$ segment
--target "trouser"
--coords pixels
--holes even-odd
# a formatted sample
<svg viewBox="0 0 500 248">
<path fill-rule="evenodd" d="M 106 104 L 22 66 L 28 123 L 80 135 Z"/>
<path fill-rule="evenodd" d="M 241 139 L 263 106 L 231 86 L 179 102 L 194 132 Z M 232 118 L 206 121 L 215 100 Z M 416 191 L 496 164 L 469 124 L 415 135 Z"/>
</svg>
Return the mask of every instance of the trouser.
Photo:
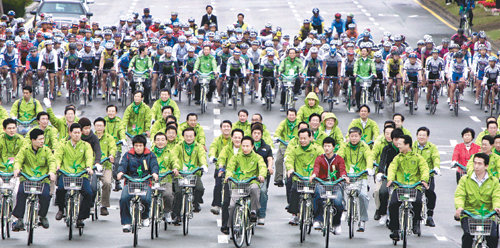
<svg viewBox="0 0 500 248">
<path fill-rule="evenodd" d="M 216 168 L 214 174 L 215 183 L 213 191 L 213 200 L 211 206 L 216 207 L 221 207 L 222 203 L 222 192 L 223 182 L 224 178 L 218 176 L 219 172 L 219 170 L 220 169 Z"/>
<path fill-rule="evenodd" d="M 175 179 L 174 186 L 174 206 L 173 211 L 175 216 L 180 216 L 182 205 L 182 199 L 183 195 L 182 188 L 178 185 L 178 181 L 176 180 Z M 199 206 L 203 196 L 205 190 L 202 182 L 201 177 L 197 176 L 196 184 L 194 188 L 193 189 L 193 205 L 195 208 Z"/>
<path fill-rule="evenodd" d="M 360 221 L 368 221 L 368 207 L 369 203 L 368 190 L 368 180 L 366 179 L 362 179 L 360 183 L 361 183 L 361 188 L 358 196 L 360 219 Z"/>
<path fill-rule="evenodd" d="M 282 182 L 283 182 L 284 166 L 284 156 L 286 149 L 287 148 L 281 145 L 280 145 L 276 155 L 275 170 L 274 181 L 275 183 Z"/>
<path fill-rule="evenodd" d="M 463 230 L 462 241 L 462 248 L 472 248 L 473 242 L 473 236 L 470 235 L 469 224 L 469 219 L 470 218 L 466 217 L 461 219 L 461 226 Z M 493 222 L 492 224 L 490 236 L 485 236 L 487 244 L 488 247 L 493 248 L 498 246 L 498 237 L 499 239 L 497 223 Z"/>
<path fill-rule="evenodd" d="M 117 177 L 119 165 L 121 158 L 121 150 L 120 150 L 118 151 L 117 152 L 115 158 L 115 163 L 113 164 L 112 175 L 114 180 L 118 182 Z"/>
<path fill-rule="evenodd" d="M 26 205 L 26 200 L 29 194 L 24 193 L 24 182 L 21 182 L 18 189 L 16 203 L 15 207 L 12 213 L 16 218 L 20 219 L 24 218 L 25 211 Z M 50 187 L 48 183 L 43 184 L 42 194 L 38 195 L 39 206 L 38 215 L 41 217 L 46 217 L 50 203 L 51 198 L 50 191 Z"/>
<path fill-rule="evenodd" d="M 293 177 L 287 177 L 285 182 L 286 192 L 287 200 L 287 204 L 290 204 L 292 188 L 293 183 L 292 178 Z"/>
<path fill-rule="evenodd" d="M 274 88 L 275 86 L 275 80 L 269 79 L 265 79 L 265 77 L 273 77 L 274 75 L 274 71 L 268 71 L 264 70 L 262 71 L 262 75 L 264 78 L 262 79 L 261 90 L 261 97 L 265 97 L 266 95 L 266 89 L 268 81 L 270 84 L 271 82 L 271 88 Z"/>
<path fill-rule="evenodd" d="M 360 82 L 355 82 L 356 92 L 355 96 L 356 104 L 358 107 L 358 108 L 360 107 L 361 93 L 361 87 Z"/>
<path fill-rule="evenodd" d="M 312 25 L 313 29 L 317 31 L 318 34 L 322 34 L 323 32 L 323 26 L 321 25 Z"/>
<path fill-rule="evenodd" d="M 92 206 L 92 197 L 93 193 L 91 187 L 90 182 L 87 178 L 83 178 L 83 182 L 81 190 L 79 192 L 82 197 L 80 203 L 79 211 L 78 220 L 82 220 L 88 218 L 90 213 L 90 209 Z M 56 193 L 56 204 L 59 208 L 59 211 L 64 211 L 66 203 L 66 196 L 67 190 L 64 189 L 64 185 L 63 180 L 64 175 L 60 175 L 58 179 L 58 183 Z"/>
<path fill-rule="evenodd" d="M 250 186 L 250 208 L 251 212 L 257 212 L 257 210 L 261 208 L 260 201 L 260 193 L 261 191 L 258 184 L 254 183 L 253 182 Z M 233 222 L 232 221 L 233 211 L 234 213 L 236 202 L 238 201 L 239 197 L 235 197 L 231 196 L 231 199 L 229 209 L 229 223 Z"/>
<path fill-rule="evenodd" d="M 102 192 L 101 198 L 102 196 L 101 201 L 102 207 L 110 207 L 110 195 L 111 189 L 112 173 L 111 169 L 105 169 L 102 172 L 103 174 L 100 178 L 102 184 L 101 187 L 101 194 Z M 97 194 L 97 181 L 98 179 L 96 174 L 94 173 L 91 178 L 91 184 L 92 192 L 95 192 L 92 196 L 92 201 L 94 204 Z"/>
<path fill-rule="evenodd" d="M 260 188 L 260 208 L 258 212 L 258 217 L 261 218 L 265 218 L 266 216 L 267 207 L 268 199 L 268 189 L 270 180 L 270 176 L 269 173 L 263 183 L 261 183 Z"/>
<path fill-rule="evenodd" d="M 297 182 L 295 181 L 293 181 L 288 184 L 291 184 L 290 195 L 288 204 L 289 204 L 288 212 L 295 215 L 299 213 L 300 205 L 300 193 L 297 192 Z"/>
<path fill-rule="evenodd" d="M 144 94 L 144 102 L 147 104 L 151 103 L 150 102 L 150 94 L 151 88 L 150 79 L 148 78 L 143 82 Z M 136 91 L 136 82 L 132 81 L 130 85 L 131 89 L 133 93 Z"/>
<path fill-rule="evenodd" d="M 386 179 L 382 179 L 381 181 L 376 183 L 374 193 L 374 198 L 376 206 L 377 211 L 379 215 L 386 215 L 387 213 L 387 207 L 389 199 L 389 191 L 386 185 Z"/>
<path fill-rule="evenodd" d="M 297 78 L 294 85 L 293 90 L 294 95 L 297 96 L 299 95 L 301 83 L 299 78 Z M 286 95 L 286 91 L 284 87 L 283 88 L 281 91 L 281 95 L 280 104 L 283 105 L 285 104 Z"/>
<path fill-rule="evenodd" d="M 241 85 L 242 85 L 243 79 L 243 74 L 242 74 L 240 69 L 236 70 L 230 70 L 230 77 L 235 77 L 237 76 L 238 78 L 237 87 Z M 228 94 L 231 99 L 233 93 L 232 91 L 234 83 L 234 79 L 232 78 L 228 81 Z"/>
<path fill-rule="evenodd" d="M 468 11 L 469 19 L 469 23 L 471 27 L 472 25 L 473 17 L 473 13 L 472 9 L 469 9 Z M 460 27 L 463 27 L 464 23 L 463 23 L 464 21 L 461 17 L 460 22 Z M 461 12 L 460 15 L 463 15 L 463 12 Z"/>
<path fill-rule="evenodd" d="M 217 87 L 214 79 L 212 79 L 211 81 L 210 79 L 207 95 L 207 100 L 211 100 L 212 98 L 213 93 Z M 200 80 L 197 80 L 197 82 L 194 86 L 194 100 L 200 100 L 201 89 Z"/>
<path fill-rule="evenodd" d="M 323 186 L 319 185 L 318 185 L 315 190 L 313 206 L 314 220 L 317 221 L 323 222 L 324 220 L 324 207 L 325 199 L 320 198 L 320 193 L 323 189 L 322 190 Z M 344 207 L 343 206 L 343 192 L 340 188 L 334 192 L 337 198 L 330 200 L 333 201 L 333 206 L 336 209 L 335 214 L 333 217 L 333 225 L 336 226 L 340 225 L 342 215 Z"/>
<path fill-rule="evenodd" d="M 173 184 L 171 183 L 167 183 L 164 191 L 162 191 L 162 197 L 164 205 L 164 213 L 167 213 L 172 211 L 173 201 L 174 203 Z"/>
<path fill-rule="evenodd" d="M 389 229 L 395 231 L 400 230 L 399 215 L 399 208 L 402 203 L 398 199 L 396 190 L 395 189 L 392 193 L 389 205 L 389 217 L 390 215 Z M 421 191 L 417 191 L 417 196 L 416 201 L 411 203 L 413 208 L 412 210 L 413 216 L 413 222 L 414 224 L 418 224 L 421 219 L 422 197 L 422 193 Z"/>
<path fill-rule="evenodd" d="M 227 183 L 223 183 L 223 194 L 222 213 L 222 227 L 227 227 L 227 225 L 229 218 L 229 208 L 231 197 L 229 186 L 229 184 Z"/>
<path fill-rule="evenodd" d="M 121 197 L 120 200 L 120 210 L 121 224 L 124 225 L 128 224 L 132 224 L 132 217 L 130 211 L 130 202 L 133 197 L 134 199 L 134 196 L 130 195 L 128 189 L 128 185 L 125 185 L 122 191 Z M 141 214 L 141 218 L 144 219 L 149 218 L 150 207 L 151 203 L 151 188 L 147 187 L 147 194 L 142 196 L 140 196 L 141 202 L 144 206 L 144 210 Z"/>
<path fill-rule="evenodd" d="M 434 177 L 430 177 L 429 184 L 429 189 L 425 189 L 425 195 L 427 199 L 427 214 L 430 218 L 431 217 L 433 216 L 433 212 L 435 208 L 436 202 L 435 183 Z"/>
</svg>

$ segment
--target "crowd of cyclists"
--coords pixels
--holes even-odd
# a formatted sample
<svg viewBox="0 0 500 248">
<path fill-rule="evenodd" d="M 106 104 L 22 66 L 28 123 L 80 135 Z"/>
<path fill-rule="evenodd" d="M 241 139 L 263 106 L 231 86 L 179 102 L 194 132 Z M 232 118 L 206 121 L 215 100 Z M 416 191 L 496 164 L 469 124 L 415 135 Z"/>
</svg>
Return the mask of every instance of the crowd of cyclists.
<svg viewBox="0 0 500 248">
<path fill-rule="evenodd" d="M 407 231 L 420 236 L 420 223 L 433 228 L 436 202 L 434 175 L 440 174 L 440 156 L 436 145 L 429 141 L 431 131 L 423 125 L 413 134 L 403 127 L 404 115 L 396 113 L 379 128 L 379 124 L 369 117 L 371 109 L 362 92 L 368 90 L 370 99 L 376 99 L 375 90 L 379 89 L 383 109 L 386 101 L 399 102 L 403 93 L 405 103 L 417 111 L 419 92 L 414 87 L 427 88 L 426 109 L 431 108 L 433 89 L 446 88 L 450 111 L 457 107 L 454 102 L 461 100 L 467 86 L 475 91 L 475 100 L 487 112 L 496 106 L 500 72 L 496 57 L 483 31 L 466 38 L 462 30 L 437 45 L 428 34 L 413 49 L 405 40 L 404 35 L 386 32 L 378 43 L 369 29 L 359 30 L 352 13 L 344 18 L 337 12 L 329 28 L 316 7 L 310 19 L 305 19 L 297 35 L 282 34 L 282 29 L 267 22 L 261 31 L 248 26 L 240 12 L 237 22 L 222 29 L 211 17 L 213 6 L 207 5 L 207 22 L 198 27 L 192 17 L 183 22 L 175 11 L 167 21 L 152 17 L 148 8 L 141 19 L 138 13 L 120 19 L 116 25 L 104 26 L 83 18 L 77 23 L 56 25 L 48 14 L 43 14 L 33 28 L 24 27 L 25 21 L 11 11 L 0 23 L 0 52 L 2 91 L 10 91 L 3 100 L 16 99 L 9 113 L 1 106 L 0 112 L 3 128 L 0 138 L 2 206 L 16 195 L 12 209 L 2 207 L 2 237 L 4 233 L 3 216 L 14 219 L 13 232 L 32 229 L 25 213 L 31 195 L 38 191 L 39 206 L 36 224 L 49 229 L 47 214 L 52 194 L 58 209 L 55 220 L 75 220 L 75 227 L 82 230 L 85 218 L 109 215 L 111 190 L 121 191 L 120 214 L 123 231 L 137 233 L 136 220 L 144 227 L 157 224 L 156 197 L 161 197 L 163 222 L 175 225 L 185 224 L 193 216 L 186 213 L 187 202 L 192 203 L 192 213 L 200 212 L 205 189 L 201 178 L 211 164 L 215 166 L 213 197 L 210 211 L 215 215 L 222 215 L 221 233 L 231 234 L 234 240 L 246 233 L 236 227 L 241 199 L 249 200 L 248 220 L 255 225 L 264 225 L 272 174 L 275 187 L 286 187 L 287 211 L 292 215 L 288 224 L 341 234 L 341 215 L 347 212 L 351 239 L 354 221 L 358 232 L 364 232 L 368 220 L 369 178 L 375 179 L 374 197 L 377 209 L 374 218 L 391 230 L 390 238 L 396 243 L 402 238 L 406 244 Z M 452 165 L 457 166 L 456 217 L 461 219 L 463 230 L 462 247 L 470 247 L 479 240 L 468 224 L 488 211 L 500 212 L 499 158 L 500 144 L 499 120 L 492 116 L 487 118 L 486 130 L 475 136 L 474 129 L 466 128 L 462 131 L 463 142 L 455 147 Z M 181 123 L 181 113 L 174 98 L 185 92 L 198 104 L 227 100 L 229 107 L 243 101 L 247 93 L 264 104 L 273 102 L 285 78 L 290 78 L 293 102 L 305 90 L 305 102 L 298 110 L 287 103 L 288 91 L 281 89 L 281 110 L 287 115 L 271 136 L 260 113 L 250 115 L 247 110 L 239 108 L 237 121 L 224 120 L 220 124 L 221 135 L 208 142 L 195 112 L 187 114 L 185 122 Z M 70 89 L 75 89 L 89 101 L 114 95 L 126 108 L 122 117 L 118 116 L 118 107 L 111 102 L 96 120 L 76 116 L 75 104 L 66 106 L 62 117 L 57 117 L 52 107 L 65 88 L 70 99 Z M 342 132 L 331 108 L 326 112 L 321 105 L 325 102 L 337 104 L 343 101 L 358 108 L 359 118 L 352 121 L 346 133 Z M 486 238 L 489 247 L 496 247 L 498 236 L 494 222 Z M 68 211 L 76 183 L 79 194 L 77 212 Z M 39 181 L 42 190 L 30 192 L 29 183 Z M 413 205 L 412 217 L 402 218 L 409 204 Z M 44 87 L 43 105 L 34 97 Z M 145 210 L 138 214 L 134 207 L 138 200 Z M 237 189 L 238 185 L 246 186 L 244 195 Z M 201 82 L 202 75 L 208 79 L 208 86 Z M 332 207 L 336 209 L 333 213 L 323 209 Z"/>
</svg>

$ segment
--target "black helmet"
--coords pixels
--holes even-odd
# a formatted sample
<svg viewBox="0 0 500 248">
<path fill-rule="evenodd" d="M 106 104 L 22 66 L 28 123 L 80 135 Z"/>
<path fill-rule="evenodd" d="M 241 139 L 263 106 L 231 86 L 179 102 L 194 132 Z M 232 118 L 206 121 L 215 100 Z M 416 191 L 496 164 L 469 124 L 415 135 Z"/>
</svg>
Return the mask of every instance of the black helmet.
<svg viewBox="0 0 500 248">
<path fill-rule="evenodd" d="M 69 46 L 69 50 L 76 50 L 77 48 L 77 47 L 76 43 L 70 43 Z"/>
<path fill-rule="evenodd" d="M 456 54 L 455 52 L 454 58 L 463 58 L 464 56 L 462 52 L 457 52 Z"/>
</svg>

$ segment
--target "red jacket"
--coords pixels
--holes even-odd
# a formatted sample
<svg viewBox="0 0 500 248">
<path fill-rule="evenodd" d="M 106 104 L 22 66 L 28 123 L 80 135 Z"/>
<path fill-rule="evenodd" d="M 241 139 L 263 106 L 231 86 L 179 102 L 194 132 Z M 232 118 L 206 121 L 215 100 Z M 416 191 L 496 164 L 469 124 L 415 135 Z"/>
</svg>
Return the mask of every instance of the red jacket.
<svg viewBox="0 0 500 248">
<path fill-rule="evenodd" d="M 323 180 L 330 179 L 328 175 L 328 171 L 332 172 L 336 170 L 336 179 L 339 179 L 341 177 L 346 175 L 345 164 L 344 159 L 340 156 L 336 154 L 335 153 L 334 158 L 331 164 L 328 164 L 325 154 L 321 154 L 323 155 L 318 156 L 315 161 L 313 173 L 314 174 L 319 178 Z"/>
<path fill-rule="evenodd" d="M 481 147 L 473 142 L 472 142 L 471 146 L 469 150 L 467 150 L 465 144 L 463 143 L 458 144 L 455 146 L 452 158 L 452 161 L 456 161 L 461 164 L 461 165 L 466 166 L 471 156 L 481 151 Z"/>
</svg>

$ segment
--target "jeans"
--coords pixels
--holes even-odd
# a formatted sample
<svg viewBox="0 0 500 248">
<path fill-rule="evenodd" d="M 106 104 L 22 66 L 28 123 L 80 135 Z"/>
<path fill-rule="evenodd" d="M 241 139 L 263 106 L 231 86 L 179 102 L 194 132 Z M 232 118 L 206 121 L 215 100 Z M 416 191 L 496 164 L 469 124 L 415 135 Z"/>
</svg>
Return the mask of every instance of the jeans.
<svg viewBox="0 0 500 248">
<path fill-rule="evenodd" d="M 130 211 L 130 203 L 131 199 L 135 197 L 135 196 L 130 195 L 128 189 L 128 185 L 125 185 L 123 188 L 120 200 L 120 210 L 121 224 L 123 225 L 130 224 L 132 223 L 132 219 Z M 141 215 L 141 218 L 144 219 L 149 218 L 150 207 L 151 203 L 151 190 L 148 186 L 147 190 L 147 194 L 143 196 L 140 196 L 141 202 L 144 206 L 144 210 Z"/>
<path fill-rule="evenodd" d="M 19 188 L 17 194 L 16 204 L 14 209 L 12 213 L 16 218 L 21 219 L 24 217 L 26 205 L 26 200 L 28 196 L 28 194 L 24 193 L 24 182 L 19 183 Z M 41 217 L 46 217 L 50 203 L 51 198 L 50 191 L 50 187 L 48 183 L 44 183 L 43 186 L 42 194 L 38 195 L 38 199 L 40 206 L 39 210 L 38 211 L 38 215 Z"/>
<path fill-rule="evenodd" d="M 390 202 L 389 205 L 389 214 L 390 218 L 389 227 L 390 230 L 396 231 L 400 229 L 399 216 L 399 208 L 402 203 L 398 201 L 397 193 L 395 189 L 391 196 Z M 411 203 L 413 208 L 412 210 L 413 214 L 413 225 L 418 224 L 421 219 L 422 197 L 422 193 L 421 191 L 417 191 L 417 196 L 416 201 Z"/>
<path fill-rule="evenodd" d="M 324 215 L 323 217 L 324 212 L 323 205 L 326 200 L 321 198 L 320 195 L 321 189 L 322 191 L 323 186 L 319 185 L 317 185 L 315 191 L 313 205 L 314 220 L 317 221 L 323 222 Z M 333 206 L 337 209 L 336 213 L 333 218 L 333 225 L 336 226 L 340 225 L 342 213 L 344 208 L 343 205 L 343 192 L 340 188 L 339 190 L 333 191 L 337 198 L 333 199 L 332 198 L 333 204 Z"/>
<path fill-rule="evenodd" d="M 383 179 L 379 182 L 377 182 L 375 187 L 374 194 L 374 198 L 376 206 L 377 211 L 379 215 L 386 215 L 387 213 L 387 209 L 389 198 L 389 191 L 387 187 L 386 186 L 386 179 Z"/>
<path fill-rule="evenodd" d="M 469 226 L 469 219 L 470 218 L 466 217 L 461 219 L 461 226 L 463 230 L 462 241 L 462 248 L 471 248 L 473 243 L 473 236 L 470 235 Z M 496 223 L 492 223 L 491 233 L 490 236 L 485 237 L 488 247 L 497 247 L 498 245 L 498 237 L 499 239 L 497 225 Z"/>
<path fill-rule="evenodd" d="M 100 178 L 101 184 L 101 203 L 102 207 L 110 207 L 110 195 L 111 189 L 112 171 L 109 169 L 105 169 L 104 168 L 102 177 Z M 92 192 L 95 192 L 92 196 L 92 202 L 95 203 L 95 201 L 97 194 L 97 175 L 94 173 L 91 178 L 91 184 Z"/>
<path fill-rule="evenodd" d="M 282 182 L 283 182 L 283 178 L 284 172 L 283 173 L 284 165 L 284 156 L 286 149 L 286 147 L 285 147 L 280 144 L 279 147 L 278 151 L 276 156 L 277 156 L 275 164 L 275 170 L 274 181 L 275 183 Z"/>
<path fill-rule="evenodd" d="M 92 200 L 93 192 L 90 185 L 88 178 L 83 178 L 83 184 L 81 189 L 79 192 L 82 197 L 80 203 L 79 211 L 78 220 L 82 220 L 88 218 L 90 213 L 90 209 L 92 206 Z M 60 175 L 58 179 L 58 186 L 56 192 L 56 201 L 55 199 L 56 204 L 59 208 L 59 211 L 64 211 L 66 203 L 66 196 L 67 190 L 64 189 L 64 185 L 63 181 L 64 175 Z"/>
<path fill-rule="evenodd" d="M 260 203 L 261 207 L 260 208 L 258 211 L 258 217 L 261 218 L 265 218 L 266 216 L 267 207 L 268 197 L 268 189 L 270 180 L 270 176 L 268 173 L 268 175 L 264 181 L 264 183 L 261 183 L 260 188 Z"/>
<path fill-rule="evenodd" d="M 173 211 L 175 216 L 180 216 L 182 205 L 182 199 L 183 195 L 182 188 L 178 185 L 178 181 L 176 180 L 175 179 L 174 186 L 174 206 Z M 197 176 L 196 184 L 194 188 L 193 189 L 193 207 L 197 208 L 199 206 L 204 193 L 204 187 L 200 176 Z"/>
</svg>

